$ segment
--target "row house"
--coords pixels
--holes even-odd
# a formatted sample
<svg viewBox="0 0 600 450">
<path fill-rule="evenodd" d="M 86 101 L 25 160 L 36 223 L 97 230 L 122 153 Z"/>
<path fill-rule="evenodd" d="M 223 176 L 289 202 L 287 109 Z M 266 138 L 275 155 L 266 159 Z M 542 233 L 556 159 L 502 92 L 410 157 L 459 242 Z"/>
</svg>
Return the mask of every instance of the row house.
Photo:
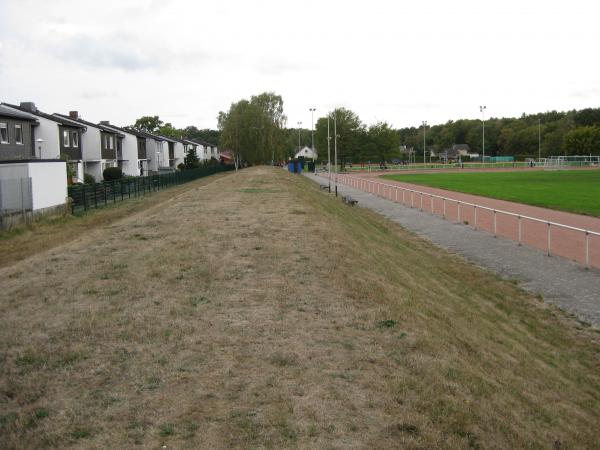
<svg viewBox="0 0 600 450">
<path fill-rule="evenodd" d="M 57 158 L 47 159 L 43 152 L 43 148 L 37 146 L 35 134 L 41 123 L 34 115 L 0 104 L 0 213 L 2 217 L 2 225 L 6 221 L 11 222 L 13 217 L 24 217 L 23 212 L 48 211 L 63 207 L 67 196 L 67 174 L 65 162 Z"/>
<path fill-rule="evenodd" d="M 63 159 L 72 167 L 76 178 L 79 182 L 83 180 L 82 147 L 82 136 L 87 130 L 86 126 L 66 118 L 53 114 L 45 113 L 39 110 L 33 102 L 22 102 L 19 106 L 3 103 L 2 106 L 20 114 L 24 114 L 37 122 L 34 129 L 35 145 L 35 150 L 32 157 L 39 159 Z"/>
<path fill-rule="evenodd" d="M 84 173 L 91 175 L 97 181 L 102 180 L 104 170 L 109 167 L 115 167 L 119 166 L 118 155 L 120 149 L 122 153 L 122 140 L 125 137 L 123 133 L 103 124 L 96 124 L 87 121 L 81 118 L 77 111 L 70 111 L 68 116 L 59 114 L 55 114 L 56 116 L 70 120 L 82 125 L 86 126 L 87 130 L 82 136 L 81 140 L 82 144 L 82 160 Z"/>
<path fill-rule="evenodd" d="M 34 128 L 40 124 L 35 117 L 31 115 L 0 104 L 0 160 L 21 160 L 32 159 L 36 157 L 35 149 Z"/>
</svg>

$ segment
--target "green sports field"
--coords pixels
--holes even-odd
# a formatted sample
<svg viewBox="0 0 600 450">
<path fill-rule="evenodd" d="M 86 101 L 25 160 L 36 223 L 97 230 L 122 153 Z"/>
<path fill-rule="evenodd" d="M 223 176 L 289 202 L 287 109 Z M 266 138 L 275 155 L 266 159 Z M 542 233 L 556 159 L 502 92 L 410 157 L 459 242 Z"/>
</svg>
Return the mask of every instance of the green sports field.
<svg viewBox="0 0 600 450">
<path fill-rule="evenodd" d="M 570 170 L 572 171 L 506 172 L 485 172 L 410 174 L 388 175 L 382 177 L 398 181 L 417 184 L 516 202 L 600 217 L 600 170 Z"/>
</svg>

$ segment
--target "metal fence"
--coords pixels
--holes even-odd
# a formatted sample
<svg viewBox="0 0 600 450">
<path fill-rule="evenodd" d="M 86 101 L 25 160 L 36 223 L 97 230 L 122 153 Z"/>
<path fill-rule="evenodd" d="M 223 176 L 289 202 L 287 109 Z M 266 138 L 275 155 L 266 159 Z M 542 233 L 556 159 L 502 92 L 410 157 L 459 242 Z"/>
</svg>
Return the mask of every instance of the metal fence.
<svg viewBox="0 0 600 450">
<path fill-rule="evenodd" d="M 16 179 L 0 179 L 0 230 L 10 229 L 13 225 L 29 220 L 32 212 L 33 201 L 32 196 L 32 187 L 31 178 L 20 178 Z"/>
<path fill-rule="evenodd" d="M 142 196 L 147 193 L 161 190 L 221 172 L 232 170 L 233 166 L 213 166 L 164 174 L 159 174 L 142 177 L 129 177 L 118 180 L 89 184 L 69 186 L 68 192 L 71 202 L 71 212 L 75 213 L 106 206 L 127 199 Z"/>
<path fill-rule="evenodd" d="M 517 241 L 519 245 L 526 245 L 544 250 L 549 256 L 556 255 L 575 260 L 587 268 L 594 267 L 600 268 L 600 233 L 590 230 L 484 206 L 391 184 L 345 175 L 338 175 L 338 182 L 390 200 L 440 216 L 448 220 L 473 226 L 475 229 L 491 233 L 495 236 L 502 236 Z"/>
</svg>

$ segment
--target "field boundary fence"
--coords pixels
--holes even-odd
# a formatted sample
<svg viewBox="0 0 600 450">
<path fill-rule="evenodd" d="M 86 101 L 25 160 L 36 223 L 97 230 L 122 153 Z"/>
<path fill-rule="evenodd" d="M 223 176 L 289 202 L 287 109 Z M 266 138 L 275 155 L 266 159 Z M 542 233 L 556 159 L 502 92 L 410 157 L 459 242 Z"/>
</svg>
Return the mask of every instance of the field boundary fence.
<svg viewBox="0 0 600 450">
<path fill-rule="evenodd" d="M 89 184 L 68 186 L 68 194 L 71 204 L 71 210 L 73 214 L 102 207 L 128 199 L 143 196 L 149 193 L 166 189 L 173 186 L 178 185 L 218 173 L 233 170 L 233 166 L 213 166 L 162 174 L 158 174 L 141 177 L 129 177 L 118 180 Z"/>
<path fill-rule="evenodd" d="M 600 233 L 592 230 L 572 226 L 512 212 L 493 208 L 401 186 L 347 175 L 338 175 L 338 182 L 397 203 L 421 210 L 454 222 L 473 226 L 474 229 L 514 240 L 520 245 L 525 245 L 543 250 L 550 256 L 560 256 L 576 261 L 588 269 L 592 267 L 600 268 Z"/>
</svg>

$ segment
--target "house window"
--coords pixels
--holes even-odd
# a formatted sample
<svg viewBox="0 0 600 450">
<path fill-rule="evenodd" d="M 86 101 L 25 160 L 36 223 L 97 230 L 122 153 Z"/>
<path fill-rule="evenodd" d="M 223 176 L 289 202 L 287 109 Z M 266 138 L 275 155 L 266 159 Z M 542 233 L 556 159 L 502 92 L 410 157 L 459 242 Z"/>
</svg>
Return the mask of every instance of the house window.
<svg viewBox="0 0 600 450">
<path fill-rule="evenodd" d="M 107 137 L 107 149 L 111 150 L 112 148 L 113 150 L 113 136 L 109 135 Z"/>
<path fill-rule="evenodd" d="M 20 124 L 16 124 L 15 127 L 15 140 L 16 144 L 23 145 L 23 138 L 22 127 Z"/>
<path fill-rule="evenodd" d="M 66 148 L 70 147 L 70 142 L 69 133 L 67 130 L 63 130 L 63 144 Z"/>
<path fill-rule="evenodd" d="M 76 148 L 79 146 L 78 137 L 78 133 L 77 131 L 73 131 L 72 134 L 72 145 L 75 149 Z"/>
<path fill-rule="evenodd" d="M 8 128 L 6 123 L 0 123 L 0 143 L 5 144 L 9 144 Z"/>
</svg>

